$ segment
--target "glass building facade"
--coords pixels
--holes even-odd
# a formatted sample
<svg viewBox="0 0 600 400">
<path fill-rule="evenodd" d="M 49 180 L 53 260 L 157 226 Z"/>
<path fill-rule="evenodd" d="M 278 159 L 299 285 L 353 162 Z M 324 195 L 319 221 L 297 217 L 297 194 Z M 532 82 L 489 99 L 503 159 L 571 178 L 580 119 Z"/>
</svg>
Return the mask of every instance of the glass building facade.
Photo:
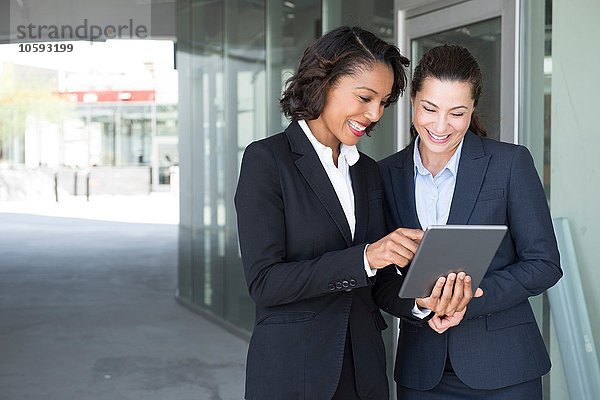
<svg viewBox="0 0 600 400">
<path fill-rule="evenodd" d="M 600 87 L 598 44 L 581 39 L 600 35 L 600 26 L 593 20 L 600 14 L 600 4 L 582 0 L 387 0 L 368 2 L 353 0 L 298 0 L 282 1 L 260 0 L 177 0 L 177 66 L 180 84 L 179 120 L 180 190 L 181 200 L 178 298 L 181 302 L 242 332 L 250 333 L 254 322 L 254 306 L 248 295 L 240 258 L 233 201 L 243 149 L 251 142 L 282 131 L 288 122 L 282 117 L 278 102 L 285 82 L 295 69 L 306 46 L 323 33 L 341 25 L 362 25 L 400 48 L 414 63 L 425 50 L 440 43 L 460 43 L 470 48 L 480 61 L 486 81 L 480 108 L 490 137 L 528 146 L 545 187 L 553 218 L 568 218 L 581 281 L 575 285 L 589 312 L 591 328 L 584 339 L 573 337 L 575 346 L 557 340 L 566 325 L 543 294 L 531 300 L 554 365 L 544 383 L 544 399 L 568 399 L 572 383 L 569 376 L 584 373 L 565 362 L 565 355 L 585 345 L 583 352 L 598 362 L 593 344 L 600 341 L 600 326 L 594 316 L 600 313 L 600 295 L 594 286 L 598 273 L 594 263 L 600 255 L 600 216 L 592 201 L 599 196 L 596 157 L 599 140 L 593 88 Z M 411 103 L 406 95 L 395 107 L 388 109 L 372 138 L 361 141 L 361 150 L 378 160 L 407 145 Z M 392 328 L 385 331 L 389 358 L 393 358 L 395 324 L 389 324 Z M 576 266 L 563 262 L 565 272 Z"/>
<path fill-rule="evenodd" d="M 295 70 L 306 47 L 325 31 L 340 25 L 362 25 L 390 42 L 394 43 L 394 0 L 382 0 L 377 2 L 300 0 L 292 1 L 199 1 L 185 0 L 177 2 L 177 64 L 180 82 L 180 103 L 179 116 L 180 194 L 179 263 L 177 296 L 180 302 L 207 315 L 218 318 L 221 323 L 244 335 L 250 332 L 254 323 L 254 304 L 248 294 L 240 257 L 233 199 L 243 151 L 250 142 L 281 132 L 289 123 L 281 114 L 279 100 L 285 82 Z M 361 141 L 361 149 L 378 160 L 396 150 L 395 127 L 395 107 L 390 107 L 370 139 Z M 384 331 L 388 352 L 388 375 L 392 372 L 394 333 L 392 329 Z"/>
<path fill-rule="evenodd" d="M 375 2 L 302 0 L 290 1 L 188 1 L 178 1 L 177 18 L 178 24 L 177 66 L 180 76 L 180 104 L 185 104 L 179 113 L 180 134 L 181 200 L 179 281 L 178 296 L 182 301 L 199 307 L 243 330 L 250 331 L 254 322 L 254 306 L 247 292 L 239 252 L 233 198 L 243 151 L 250 142 L 282 131 L 289 123 L 281 114 L 279 104 L 282 88 L 297 66 L 305 48 L 325 31 L 343 24 L 362 25 L 390 42 L 394 42 L 394 1 L 388 0 Z M 362 150 L 378 159 L 395 151 L 395 109 L 389 108 L 373 135 L 361 144 Z"/>
</svg>

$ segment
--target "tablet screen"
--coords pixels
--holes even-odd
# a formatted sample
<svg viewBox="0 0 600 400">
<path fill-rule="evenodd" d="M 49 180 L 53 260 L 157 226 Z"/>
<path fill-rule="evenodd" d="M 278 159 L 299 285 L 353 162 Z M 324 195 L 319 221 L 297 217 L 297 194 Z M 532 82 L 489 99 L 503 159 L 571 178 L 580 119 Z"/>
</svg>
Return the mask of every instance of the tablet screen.
<svg viewBox="0 0 600 400">
<path fill-rule="evenodd" d="M 409 298 L 428 297 L 437 279 L 450 273 L 463 271 L 471 276 L 473 291 L 478 287 L 507 231 L 507 227 L 503 225 L 434 225 L 427 229 L 406 274 L 405 278 L 398 295 L 403 298 Z"/>
</svg>

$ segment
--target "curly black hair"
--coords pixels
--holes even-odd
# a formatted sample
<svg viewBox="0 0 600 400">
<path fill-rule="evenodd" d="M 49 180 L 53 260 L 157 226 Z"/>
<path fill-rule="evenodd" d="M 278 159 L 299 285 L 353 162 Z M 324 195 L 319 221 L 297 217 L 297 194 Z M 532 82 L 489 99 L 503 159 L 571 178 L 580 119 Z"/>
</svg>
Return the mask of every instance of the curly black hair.
<svg viewBox="0 0 600 400">
<path fill-rule="evenodd" d="M 398 48 L 385 42 L 370 32 L 359 27 L 342 26 L 327 33 L 312 43 L 305 51 L 297 71 L 287 82 L 280 103 L 283 113 L 292 120 L 313 120 L 319 117 L 323 109 L 328 91 L 344 76 L 353 75 L 360 71 L 372 68 L 375 63 L 382 63 L 390 67 L 393 72 L 394 80 L 391 93 L 385 107 L 396 103 L 406 88 L 407 80 L 405 69 L 409 64 L 409 60 L 401 54 Z"/>
</svg>

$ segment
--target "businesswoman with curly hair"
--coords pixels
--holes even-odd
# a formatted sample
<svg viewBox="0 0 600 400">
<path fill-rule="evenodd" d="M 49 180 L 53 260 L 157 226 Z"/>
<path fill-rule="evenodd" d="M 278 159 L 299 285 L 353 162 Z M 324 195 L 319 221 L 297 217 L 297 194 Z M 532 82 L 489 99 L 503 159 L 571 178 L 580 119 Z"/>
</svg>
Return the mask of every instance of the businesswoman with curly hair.
<svg viewBox="0 0 600 400">
<path fill-rule="evenodd" d="M 406 86 L 405 68 L 409 63 L 397 48 L 384 42 L 368 31 L 355 27 L 341 27 L 326 34 L 307 48 L 295 75 L 291 77 L 281 99 L 282 112 L 292 121 L 284 132 L 250 144 L 245 151 L 235 198 L 242 261 L 250 294 L 256 305 L 256 321 L 247 356 L 245 399 L 273 400 L 388 399 L 384 348 L 380 331 L 387 327 L 371 293 L 378 270 L 392 264 L 402 267 L 408 264 L 422 235 L 421 230 L 399 229 L 386 236 L 381 183 L 376 162 L 356 149 L 356 144 L 372 130 L 387 106 L 396 102 Z M 441 299 L 451 281 L 441 278 L 425 306 L 460 308 L 470 299 L 471 285 L 459 283 L 461 296 Z"/>
</svg>

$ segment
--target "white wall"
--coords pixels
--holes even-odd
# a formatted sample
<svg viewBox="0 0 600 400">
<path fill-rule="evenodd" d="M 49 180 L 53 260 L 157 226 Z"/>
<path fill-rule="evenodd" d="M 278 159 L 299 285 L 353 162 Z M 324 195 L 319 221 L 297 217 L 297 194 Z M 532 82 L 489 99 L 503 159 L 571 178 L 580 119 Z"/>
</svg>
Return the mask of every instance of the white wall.
<svg viewBox="0 0 600 400">
<path fill-rule="evenodd" d="M 553 68 L 552 75 L 551 165 L 551 211 L 554 217 L 568 217 L 570 224 L 596 347 L 600 346 L 600 292 L 597 288 L 600 270 L 600 212 L 597 207 L 600 200 L 600 168 L 599 164 L 600 134 L 598 93 L 600 89 L 600 44 L 597 40 L 600 36 L 600 25 L 597 20 L 600 15 L 600 2 L 593 0 L 553 0 L 552 55 Z M 557 394 L 552 400 L 565 398 Z"/>
</svg>

